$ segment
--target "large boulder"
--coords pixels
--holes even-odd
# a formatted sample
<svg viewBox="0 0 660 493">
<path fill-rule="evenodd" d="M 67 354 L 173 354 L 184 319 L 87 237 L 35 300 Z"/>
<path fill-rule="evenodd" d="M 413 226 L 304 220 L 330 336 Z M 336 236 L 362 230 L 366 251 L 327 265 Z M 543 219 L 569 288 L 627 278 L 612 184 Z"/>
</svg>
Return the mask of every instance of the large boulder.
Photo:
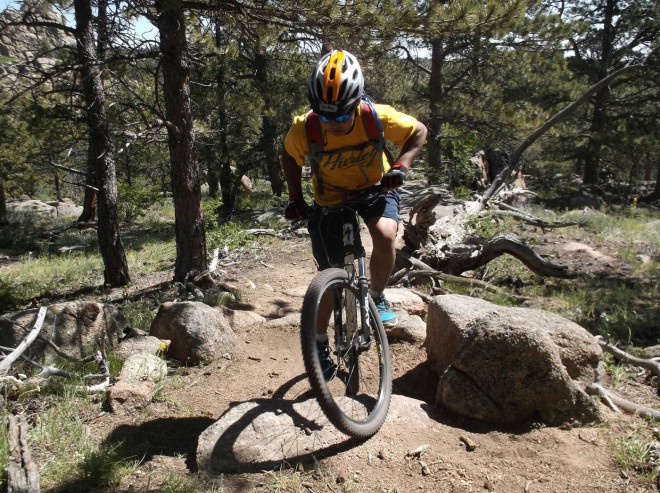
<svg viewBox="0 0 660 493">
<path fill-rule="evenodd" d="M 7 218 L 10 223 L 21 223 L 44 224 L 49 222 L 57 217 L 57 208 L 38 200 L 27 200 L 16 202 L 7 202 Z"/>
<path fill-rule="evenodd" d="M 595 382 L 602 353 L 600 346 L 586 330 L 561 316 L 535 309 L 503 307 L 481 300 L 459 295 L 436 296 L 429 305 L 427 325 L 427 353 L 430 364 L 439 377 L 436 403 L 460 415 L 492 423 L 504 424 L 538 420 L 552 426 L 574 421 L 583 423 L 597 421 L 601 418 L 597 404 L 582 390 L 580 383 Z"/>
<path fill-rule="evenodd" d="M 32 343 L 24 354 L 35 360 L 49 363 L 58 355 L 42 338 L 52 341 L 60 350 L 75 358 L 85 357 L 93 353 L 104 345 L 106 349 L 112 349 L 116 347 L 128 323 L 118 310 L 113 306 L 100 303 L 84 301 L 76 301 L 49 305 L 39 337 Z M 0 345 L 7 347 L 16 347 L 25 337 L 34 325 L 38 312 L 38 308 L 0 316 Z"/>
<path fill-rule="evenodd" d="M 168 356 L 186 364 L 208 363 L 228 354 L 232 348 L 238 344 L 239 340 L 220 310 L 199 302 L 169 302 L 162 304 L 150 327 L 150 335 L 172 341 L 167 351 Z"/>
</svg>

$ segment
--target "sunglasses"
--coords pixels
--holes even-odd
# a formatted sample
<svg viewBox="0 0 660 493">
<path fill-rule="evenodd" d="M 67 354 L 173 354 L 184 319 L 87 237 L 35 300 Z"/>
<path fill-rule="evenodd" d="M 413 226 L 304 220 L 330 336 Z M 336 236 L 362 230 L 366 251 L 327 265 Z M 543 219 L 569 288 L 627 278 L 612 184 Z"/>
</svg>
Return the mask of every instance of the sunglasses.
<svg viewBox="0 0 660 493">
<path fill-rule="evenodd" d="M 329 124 L 334 122 L 340 124 L 347 122 L 350 118 L 351 118 L 352 114 L 344 114 L 346 115 L 341 115 L 337 117 L 331 118 L 329 118 L 323 115 L 319 115 L 319 119 L 324 123 Z"/>
</svg>

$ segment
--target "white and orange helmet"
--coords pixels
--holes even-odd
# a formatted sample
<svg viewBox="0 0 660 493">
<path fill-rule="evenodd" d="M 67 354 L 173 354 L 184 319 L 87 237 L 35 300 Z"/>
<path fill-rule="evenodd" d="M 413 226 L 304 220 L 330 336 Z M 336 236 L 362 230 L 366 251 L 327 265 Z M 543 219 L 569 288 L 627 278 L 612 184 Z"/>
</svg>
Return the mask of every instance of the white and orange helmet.
<svg viewBox="0 0 660 493">
<path fill-rule="evenodd" d="M 308 80 L 308 97 L 312 108 L 315 113 L 332 118 L 350 113 L 356 106 L 362 97 L 364 89 L 364 77 L 358 61 L 351 53 L 341 50 L 334 50 L 321 57 L 312 71 Z"/>
</svg>

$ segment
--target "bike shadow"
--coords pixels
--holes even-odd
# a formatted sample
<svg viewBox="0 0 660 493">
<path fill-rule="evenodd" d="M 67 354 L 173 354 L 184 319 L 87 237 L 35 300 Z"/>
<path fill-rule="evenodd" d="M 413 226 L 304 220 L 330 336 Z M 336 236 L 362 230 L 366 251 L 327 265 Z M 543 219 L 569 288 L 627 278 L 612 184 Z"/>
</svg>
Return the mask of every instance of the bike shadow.
<svg viewBox="0 0 660 493">
<path fill-rule="evenodd" d="M 307 384 L 307 376 L 303 374 L 293 378 L 276 389 L 271 397 L 231 403 L 231 407 L 222 414 L 218 420 L 201 433 L 197 450 L 197 464 L 199 471 L 213 474 L 232 473 L 251 473 L 316 462 L 364 444 L 364 439 L 351 438 L 340 432 L 327 420 Z"/>
</svg>

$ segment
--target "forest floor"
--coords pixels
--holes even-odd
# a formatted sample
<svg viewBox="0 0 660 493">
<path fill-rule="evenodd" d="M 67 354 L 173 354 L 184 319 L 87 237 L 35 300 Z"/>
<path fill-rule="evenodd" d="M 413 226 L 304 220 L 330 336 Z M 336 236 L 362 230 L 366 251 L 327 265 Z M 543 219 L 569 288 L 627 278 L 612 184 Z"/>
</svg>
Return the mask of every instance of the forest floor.
<svg viewBox="0 0 660 493">
<path fill-rule="evenodd" d="M 180 491 L 269 492 L 466 492 L 660 492 L 660 474 L 652 475 L 652 470 L 636 470 L 633 458 L 627 467 L 614 459 L 654 441 L 660 442 L 659 424 L 602 407 L 606 422 L 589 426 L 553 428 L 534 423 L 513 427 L 492 426 L 456 417 L 434 407 L 437 378 L 427 365 L 424 345 L 393 341 L 391 348 L 394 363 L 393 408 L 380 433 L 365 442 L 345 441 L 316 463 L 284 464 L 281 469 L 210 477 L 199 475 L 195 461 L 198 436 L 233 405 L 257 399 L 280 398 L 296 386 L 306 386 L 296 321 L 306 288 L 316 272 L 308 238 L 292 236 L 286 239 L 273 239 L 266 248 L 241 256 L 235 264 L 221 268 L 225 279 L 240 289 L 240 301 L 231 308 L 252 311 L 270 320 L 283 319 L 281 324 L 259 324 L 235 330 L 242 342 L 228 363 L 173 369 L 164 383 L 160 397 L 142 411 L 131 414 L 102 413 L 85 416 L 91 436 L 104 440 L 127 435 L 136 446 L 130 453 L 141 460 L 140 466 L 113 491 L 132 492 Z M 577 270 L 608 271 L 624 269 L 611 246 L 581 238 L 572 238 L 559 231 L 547 232 L 537 244 L 544 253 L 557 252 L 556 260 Z M 660 400 L 642 372 L 628 371 L 615 390 L 627 398 L 657 409 Z M 408 413 L 400 398 L 414 399 L 429 415 L 422 420 Z M 137 281 L 132 290 L 168 280 L 170 272 Z M 182 478 L 190 489 L 175 489 L 172 478 Z M 408 453 L 422 446 L 427 447 L 420 457 Z M 477 446 L 469 451 L 466 441 Z M 657 449 L 655 467 L 660 465 Z"/>
</svg>

